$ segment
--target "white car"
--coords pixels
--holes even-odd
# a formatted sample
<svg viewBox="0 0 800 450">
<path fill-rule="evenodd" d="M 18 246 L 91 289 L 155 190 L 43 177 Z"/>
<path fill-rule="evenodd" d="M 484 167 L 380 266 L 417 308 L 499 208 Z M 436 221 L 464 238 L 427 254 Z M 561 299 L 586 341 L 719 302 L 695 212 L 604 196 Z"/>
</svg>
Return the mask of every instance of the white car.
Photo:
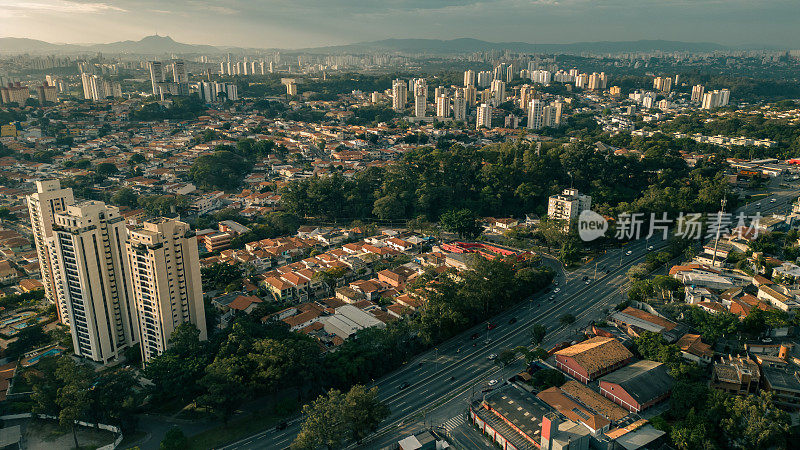
<svg viewBox="0 0 800 450">
<path fill-rule="evenodd" d="M 491 360 L 492 360 L 496 359 L 497 355 L 493 353 L 489 355 L 488 354 L 488 359 Z"/>
<path fill-rule="evenodd" d="M 761 203 L 756 203 L 755 206 L 756 208 L 760 208 L 761 207 Z"/>
<path fill-rule="evenodd" d="M 626 252 L 626 255 L 630 256 L 631 254 L 632 256 L 632 251 L 630 250 Z"/>
<path fill-rule="evenodd" d="M 498 380 L 494 379 L 493 379 L 488 382 L 488 386 L 495 386 L 498 382 Z"/>
<path fill-rule="evenodd" d="M 653 245 L 647 247 L 648 252 L 649 251 L 651 251 L 655 248 L 652 246 Z"/>
<path fill-rule="evenodd" d="M 776 202 L 776 198 L 775 200 L 774 198 L 770 200 L 770 203 L 775 203 Z"/>
<path fill-rule="evenodd" d="M 553 292 L 556 293 L 560 292 L 560 287 L 559 289 L 558 287 L 554 289 Z"/>
</svg>

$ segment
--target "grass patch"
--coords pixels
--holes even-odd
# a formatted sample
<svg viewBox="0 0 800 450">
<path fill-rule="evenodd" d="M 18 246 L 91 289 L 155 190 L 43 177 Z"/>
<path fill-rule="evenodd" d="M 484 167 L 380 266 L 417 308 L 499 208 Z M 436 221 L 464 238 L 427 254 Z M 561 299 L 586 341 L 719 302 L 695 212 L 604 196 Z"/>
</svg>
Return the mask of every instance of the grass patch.
<svg viewBox="0 0 800 450">
<path fill-rule="evenodd" d="M 188 440 L 190 449 L 206 449 L 217 448 L 256 433 L 275 427 L 278 423 L 299 410 L 299 405 L 293 401 L 283 401 L 271 408 L 254 412 L 243 417 L 232 420 L 227 425 L 221 425 L 189 437 Z"/>
</svg>

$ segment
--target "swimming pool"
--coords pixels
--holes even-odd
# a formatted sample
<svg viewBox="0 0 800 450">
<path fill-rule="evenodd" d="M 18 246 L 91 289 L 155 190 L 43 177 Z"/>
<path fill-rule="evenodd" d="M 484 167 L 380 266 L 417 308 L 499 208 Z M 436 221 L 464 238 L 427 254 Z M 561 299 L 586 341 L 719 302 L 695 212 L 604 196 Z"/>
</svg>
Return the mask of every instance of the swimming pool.
<svg viewBox="0 0 800 450">
<path fill-rule="evenodd" d="M 58 355 L 58 354 L 62 353 L 62 350 L 58 348 L 53 348 L 43 353 L 38 355 L 31 358 L 28 362 L 29 365 L 35 364 L 40 359 L 43 357 L 52 356 Z"/>
</svg>

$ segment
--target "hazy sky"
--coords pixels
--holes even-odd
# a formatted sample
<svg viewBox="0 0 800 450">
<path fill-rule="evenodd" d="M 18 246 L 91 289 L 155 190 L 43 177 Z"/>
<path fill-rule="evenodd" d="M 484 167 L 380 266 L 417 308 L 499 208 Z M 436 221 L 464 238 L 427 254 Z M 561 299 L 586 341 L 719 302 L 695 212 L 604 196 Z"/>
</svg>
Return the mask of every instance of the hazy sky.
<svg viewBox="0 0 800 450">
<path fill-rule="evenodd" d="M 656 39 L 717 42 L 723 44 L 770 44 L 800 49 L 800 0 L 389 0 L 233 0 L 219 1 L 197 0 L 110 0 L 97 2 L 74 0 L 0 0 L 0 36 L 27 37 L 51 42 L 98 43 L 139 38 L 156 33 L 168 35 L 181 42 L 203 44 L 291 48 L 340 44 L 388 38 L 443 38 L 469 37 L 492 41 L 521 41 L 535 43 L 564 43 L 584 41 Z"/>
</svg>

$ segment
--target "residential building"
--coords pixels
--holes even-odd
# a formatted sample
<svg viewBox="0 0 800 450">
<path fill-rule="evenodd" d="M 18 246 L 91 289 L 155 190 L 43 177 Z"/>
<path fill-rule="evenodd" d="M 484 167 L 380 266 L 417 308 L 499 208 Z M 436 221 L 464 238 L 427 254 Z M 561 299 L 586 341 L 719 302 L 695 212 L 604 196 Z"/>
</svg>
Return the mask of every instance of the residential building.
<svg viewBox="0 0 800 450">
<path fill-rule="evenodd" d="M 477 109 L 477 113 L 476 128 L 479 129 L 482 127 L 491 128 L 492 116 L 492 106 L 484 103 L 480 105 Z"/>
<path fill-rule="evenodd" d="M 714 363 L 710 387 L 719 389 L 731 394 L 747 395 L 758 392 L 761 374 L 758 364 L 747 356 L 735 356 L 728 355 L 727 360 L 725 357 L 721 358 L 720 362 Z"/>
<path fill-rule="evenodd" d="M 443 94 L 436 97 L 436 116 L 442 118 L 446 118 L 450 117 L 450 99 L 445 95 Z"/>
<path fill-rule="evenodd" d="M 576 220 L 581 212 L 585 210 L 589 210 L 591 206 L 591 196 L 580 194 L 578 190 L 570 188 L 563 191 L 562 194 L 550 196 L 548 200 L 548 217 L 557 220 L 565 220 L 569 222 Z"/>
<path fill-rule="evenodd" d="M 406 84 L 403 80 L 397 79 L 393 81 L 392 90 L 392 106 L 394 110 L 400 112 L 404 110 L 407 104 L 408 88 Z"/>
<path fill-rule="evenodd" d="M 130 268 L 124 251 L 127 232 L 124 221 L 117 208 L 98 201 L 87 201 L 67 206 L 65 211 L 54 213 L 54 277 L 58 286 L 59 302 L 64 302 L 73 340 L 75 354 L 104 364 L 118 360 L 125 349 L 138 343 L 138 322 L 130 285 Z"/>
<path fill-rule="evenodd" d="M 36 182 L 36 192 L 27 197 L 27 201 L 31 223 L 31 226 L 45 292 L 45 298 L 52 303 L 56 303 L 59 316 L 62 322 L 69 320 L 66 311 L 66 304 L 59 302 L 53 272 L 54 256 L 52 252 L 50 240 L 53 236 L 54 215 L 64 211 L 70 205 L 74 203 L 72 188 L 61 188 L 59 180 L 42 180 Z"/>
<path fill-rule="evenodd" d="M 151 61 L 149 64 L 150 75 L 153 95 L 158 95 L 161 93 L 160 84 L 165 81 L 165 74 L 164 74 L 162 62 L 158 61 Z"/>
<path fill-rule="evenodd" d="M 419 118 L 423 118 L 426 114 L 428 89 L 425 80 L 420 78 L 415 81 L 413 90 L 414 96 L 414 107 L 415 117 Z"/>
<path fill-rule="evenodd" d="M 452 108 L 453 120 L 458 121 L 462 121 L 466 119 L 467 101 L 465 97 L 464 90 L 457 90 L 453 99 L 452 104 Z"/>
<path fill-rule="evenodd" d="M 191 323 L 200 330 L 200 339 L 205 340 L 207 335 L 197 242 L 195 234 L 186 223 L 162 217 L 145 221 L 142 226 L 130 230 L 126 246 L 131 276 L 131 287 L 139 320 L 140 340 L 142 358 L 145 363 L 166 350 L 172 333 L 180 324 Z"/>
<path fill-rule="evenodd" d="M 691 102 L 695 103 L 699 103 L 702 102 L 705 90 L 704 86 L 702 85 L 696 85 L 692 87 L 691 98 Z"/>
</svg>

